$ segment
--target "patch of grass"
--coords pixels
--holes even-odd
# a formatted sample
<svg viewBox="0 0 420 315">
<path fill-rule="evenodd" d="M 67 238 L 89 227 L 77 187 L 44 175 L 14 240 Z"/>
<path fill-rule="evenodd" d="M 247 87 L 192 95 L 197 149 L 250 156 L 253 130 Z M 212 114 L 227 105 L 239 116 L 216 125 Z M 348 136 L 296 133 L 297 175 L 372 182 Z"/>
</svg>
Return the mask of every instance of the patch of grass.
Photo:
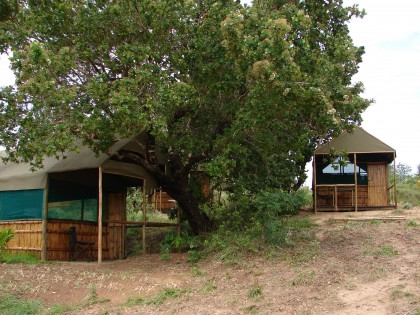
<svg viewBox="0 0 420 315">
<path fill-rule="evenodd" d="M 393 246 L 391 245 L 384 245 L 374 250 L 373 254 L 377 256 L 385 256 L 389 257 L 391 256 L 395 256 L 399 254 L 398 250 Z"/>
<path fill-rule="evenodd" d="M 12 253 L 8 251 L 4 251 L 1 256 L 0 258 L 0 262 L 13 264 L 13 263 L 34 264 L 40 264 L 47 263 L 49 262 L 42 261 L 35 255 L 31 253 L 27 253 L 23 252 Z"/>
<path fill-rule="evenodd" d="M 394 215 L 401 215 L 405 214 L 405 211 L 403 209 L 399 208 L 399 209 L 394 210 L 391 212 L 393 216 Z"/>
<path fill-rule="evenodd" d="M 311 285 L 314 283 L 316 274 L 314 270 L 305 270 L 307 271 L 302 271 L 298 273 L 294 280 L 292 281 L 292 285 L 297 286 L 306 286 Z"/>
<path fill-rule="evenodd" d="M 196 268 L 198 267 L 193 266 L 191 269 L 191 272 L 192 276 L 197 277 L 203 276 L 205 273 L 206 272 L 202 269 Z"/>
<path fill-rule="evenodd" d="M 191 264 L 189 265 L 194 265 L 198 263 L 204 256 L 204 253 L 198 250 L 197 250 L 192 249 L 187 252 L 188 254 L 187 261 Z"/>
<path fill-rule="evenodd" d="M 204 254 L 215 258 L 224 262 L 229 265 L 234 265 L 243 264 L 246 256 L 256 254 L 267 254 L 267 257 L 276 257 L 276 252 L 283 248 L 293 247 L 297 244 L 304 243 L 300 241 L 308 242 L 312 239 L 311 230 L 315 225 L 309 217 L 272 218 L 266 222 L 255 221 L 252 225 L 238 231 L 229 229 L 223 227 L 218 231 L 210 235 L 204 243 Z"/>
<path fill-rule="evenodd" d="M 414 206 L 409 202 L 407 202 L 402 205 L 403 209 L 410 209 Z"/>
<path fill-rule="evenodd" d="M 391 293 L 391 298 L 393 301 L 398 300 L 404 298 L 412 298 L 416 296 L 413 293 L 406 291 L 403 290 L 404 287 L 402 286 L 398 286 L 398 287 L 392 290 Z"/>
<path fill-rule="evenodd" d="M 38 301 L 32 300 L 25 300 L 15 295 L 5 292 L 0 292 L 0 314 L 5 315 L 9 315 L 26 314 L 24 315 L 38 314 L 42 311 L 43 307 L 42 303 Z"/>
<path fill-rule="evenodd" d="M 170 250 L 169 248 L 161 248 L 160 256 L 160 260 L 163 261 L 169 261 L 171 259 Z"/>
<path fill-rule="evenodd" d="M 166 288 L 153 297 L 149 299 L 145 299 L 143 303 L 145 305 L 159 305 L 165 302 L 166 300 L 171 299 L 177 298 L 185 294 L 186 293 L 190 292 L 190 290 L 186 289 Z"/>
<path fill-rule="evenodd" d="M 83 308 L 83 306 L 99 304 L 103 303 L 111 301 L 109 300 L 111 299 L 103 298 L 99 298 L 96 291 L 96 286 L 94 285 L 89 285 L 89 288 L 90 290 L 88 294 L 84 299 L 81 305 Z"/>
<path fill-rule="evenodd" d="M 408 220 L 406 223 L 406 227 L 411 228 L 418 228 L 420 227 L 420 223 L 416 222 L 418 221 L 412 220 Z"/>
<path fill-rule="evenodd" d="M 398 250 L 393 246 L 391 245 L 382 245 L 382 246 L 375 248 L 371 247 L 367 249 L 362 253 L 365 255 L 367 255 L 379 257 L 388 257 L 395 256 L 399 254 Z"/>
<path fill-rule="evenodd" d="M 121 272 L 120 276 L 121 280 L 124 280 L 122 281 L 130 279 L 132 276 L 131 272 L 129 271 L 123 271 L 124 272 Z"/>
<path fill-rule="evenodd" d="M 206 293 L 214 291 L 218 288 L 217 287 L 214 281 L 212 280 L 207 280 L 205 284 L 203 290 Z"/>
<path fill-rule="evenodd" d="M 250 305 L 250 306 L 243 308 L 244 313 L 254 314 L 258 313 L 260 309 L 259 308 L 257 305 Z"/>
<path fill-rule="evenodd" d="M 388 270 L 383 266 L 379 264 L 375 263 L 369 267 L 369 278 L 371 281 L 375 281 L 384 277 L 388 274 Z"/>
<path fill-rule="evenodd" d="M 268 260 L 274 260 L 278 258 L 279 256 L 278 250 L 273 248 L 270 248 L 265 254 L 265 258 Z"/>
<path fill-rule="evenodd" d="M 347 221 L 343 228 L 344 229 L 355 229 L 359 227 L 362 227 L 372 225 L 378 225 L 385 222 L 378 219 L 371 219 L 373 220 L 359 221 Z"/>
<path fill-rule="evenodd" d="M 141 305 L 144 303 L 145 299 L 142 297 L 129 297 L 124 304 L 124 306 L 128 307 L 132 307 L 136 306 Z"/>
<path fill-rule="evenodd" d="M 72 307 L 68 305 L 64 304 L 55 304 L 46 308 L 42 313 L 44 315 L 60 315 L 68 313 L 71 311 L 72 311 Z"/>
<path fill-rule="evenodd" d="M 291 265 L 291 266 L 296 267 L 306 264 L 317 257 L 319 255 L 320 245 L 319 241 L 316 238 L 311 241 L 307 242 L 301 242 L 297 244 L 290 250 L 283 253 L 283 257 L 285 261 Z"/>
<path fill-rule="evenodd" d="M 249 290 L 247 294 L 248 297 L 253 299 L 257 299 L 261 298 L 263 293 L 261 285 L 257 283 L 254 283 Z"/>
</svg>

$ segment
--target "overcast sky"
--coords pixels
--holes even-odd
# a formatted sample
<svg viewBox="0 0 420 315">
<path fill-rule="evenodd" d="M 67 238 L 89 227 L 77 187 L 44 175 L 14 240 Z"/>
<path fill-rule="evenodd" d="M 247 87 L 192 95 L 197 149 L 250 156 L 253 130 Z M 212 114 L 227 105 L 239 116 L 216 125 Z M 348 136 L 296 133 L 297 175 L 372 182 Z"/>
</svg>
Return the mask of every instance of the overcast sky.
<svg viewBox="0 0 420 315">
<path fill-rule="evenodd" d="M 367 131 L 393 148 L 397 150 L 397 162 L 408 164 L 415 172 L 420 161 L 420 20 L 418 16 L 420 9 L 420 0 L 343 0 L 346 5 L 357 3 L 368 12 L 364 19 L 354 19 L 350 24 L 350 31 L 356 45 L 365 47 L 366 52 L 361 65 L 359 74 L 355 77 L 355 81 L 362 81 L 365 86 L 365 97 L 372 98 L 376 101 L 363 115 L 362 127 Z M 7 58 L 0 55 L 0 86 L 13 84 L 13 77 L 8 67 Z"/>
<path fill-rule="evenodd" d="M 420 12 L 420 0 L 415 0 L 344 0 L 345 4 L 350 5 L 357 3 L 368 12 L 364 19 L 354 19 L 350 24 L 350 32 L 356 45 L 365 47 L 365 52 L 359 73 L 354 79 L 364 82 L 365 88 L 365 97 L 375 99 L 375 103 L 368 108 L 363 115 L 362 127 L 367 131 L 395 149 L 397 153 L 397 162 L 410 165 L 414 173 L 420 163 L 420 20 L 418 16 Z"/>
</svg>

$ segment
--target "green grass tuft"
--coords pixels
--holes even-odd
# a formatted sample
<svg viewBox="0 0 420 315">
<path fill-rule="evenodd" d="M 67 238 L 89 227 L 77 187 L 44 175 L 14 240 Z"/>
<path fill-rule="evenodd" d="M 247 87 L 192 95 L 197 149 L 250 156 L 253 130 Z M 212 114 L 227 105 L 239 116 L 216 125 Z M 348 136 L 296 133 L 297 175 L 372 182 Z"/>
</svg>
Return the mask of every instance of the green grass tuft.
<svg viewBox="0 0 420 315">
<path fill-rule="evenodd" d="M 128 307 L 132 307 L 136 306 L 141 305 L 144 303 L 145 299 L 142 297 L 129 297 L 124 304 L 124 306 Z"/>
<path fill-rule="evenodd" d="M 247 295 L 248 297 L 253 299 L 257 299 L 261 298 L 263 293 L 261 285 L 255 282 L 249 290 Z"/>
<path fill-rule="evenodd" d="M 420 223 L 416 223 L 418 222 L 414 220 L 408 220 L 406 223 L 406 227 L 411 228 L 416 228 L 420 227 Z"/>
<path fill-rule="evenodd" d="M 42 311 L 43 307 L 42 303 L 38 301 L 30 300 L 24 300 L 17 296 L 4 292 L 0 292 L 0 314 L 5 315 L 11 315 L 26 314 L 24 315 L 38 314 Z"/>
<path fill-rule="evenodd" d="M 163 303 L 167 300 L 169 299 L 173 299 L 181 296 L 185 294 L 186 293 L 190 292 L 190 290 L 185 289 L 165 288 L 155 296 L 149 299 L 145 299 L 143 303 L 145 305 L 159 305 Z"/>
<path fill-rule="evenodd" d="M 13 264 L 14 263 L 35 264 L 41 264 L 46 263 L 45 261 L 41 261 L 35 254 L 22 252 L 12 253 L 8 251 L 4 251 L 1 256 L 0 258 L 0 262 Z"/>
</svg>

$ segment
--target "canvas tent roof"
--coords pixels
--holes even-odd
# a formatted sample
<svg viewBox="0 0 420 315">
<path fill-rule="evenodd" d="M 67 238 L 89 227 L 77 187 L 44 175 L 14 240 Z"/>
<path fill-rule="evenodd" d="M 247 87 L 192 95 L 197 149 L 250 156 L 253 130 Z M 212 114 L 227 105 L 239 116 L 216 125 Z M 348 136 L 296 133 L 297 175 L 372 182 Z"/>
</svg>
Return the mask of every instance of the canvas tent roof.
<svg viewBox="0 0 420 315">
<path fill-rule="evenodd" d="M 136 177 L 146 179 L 148 187 L 156 186 L 155 181 L 148 172 L 138 165 L 112 160 L 108 154 L 103 153 L 98 156 L 91 150 L 82 146 L 79 153 L 72 152 L 67 154 L 65 159 L 57 159 L 53 157 L 48 157 L 43 160 L 44 168 L 31 172 L 29 163 L 22 163 L 18 164 L 14 163 L 0 164 L 0 191 L 20 190 L 31 189 L 42 189 L 46 187 L 48 174 L 78 170 L 91 169 L 102 167 L 102 172 L 131 177 Z M 131 151 L 141 152 L 138 142 L 130 139 L 125 139 L 117 142 L 111 149 L 111 151 L 118 151 L 122 149 L 128 149 Z"/>
<path fill-rule="evenodd" d="M 396 151 L 391 147 L 386 144 L 370 134 L 362 128 L 356 125 L 352 133 L 345 131 L 337 137 L 331 140 L 315 150 L 314 155 L 324 155 L 328 154 L 333 150 L 337 152 L 345 151 L 350 154 L 351 153 L 381 153 L 388 158 L 389 162 L 393 160 L 394 155 Z"/>
</svg>

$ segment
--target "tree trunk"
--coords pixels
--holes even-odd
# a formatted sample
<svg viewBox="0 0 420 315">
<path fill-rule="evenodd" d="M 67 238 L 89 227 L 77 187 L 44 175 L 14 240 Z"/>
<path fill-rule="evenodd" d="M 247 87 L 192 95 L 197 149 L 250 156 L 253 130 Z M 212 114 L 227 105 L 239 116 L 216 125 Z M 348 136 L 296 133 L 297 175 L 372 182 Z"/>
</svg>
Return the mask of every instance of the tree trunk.
<svg viewBox="0 0 420 315">
<path fill-rule="evenodd" d="M 176 182 L 174 186 L 167 184 L 164 188 L 169 195 L 177 201 L 178 205 L 182 210 L 182 212 L 185 216 L 190 226 L 191 230 L 194 235 L 197 235 L 201 233 L 210 231 L 214 229 L 214 222 L 208 217 L 206 213 L 201 210 L 198 202 L 194 196 L 188 188 L 188 182 L 187 181 L 183 182 Z"/>
</svg>

